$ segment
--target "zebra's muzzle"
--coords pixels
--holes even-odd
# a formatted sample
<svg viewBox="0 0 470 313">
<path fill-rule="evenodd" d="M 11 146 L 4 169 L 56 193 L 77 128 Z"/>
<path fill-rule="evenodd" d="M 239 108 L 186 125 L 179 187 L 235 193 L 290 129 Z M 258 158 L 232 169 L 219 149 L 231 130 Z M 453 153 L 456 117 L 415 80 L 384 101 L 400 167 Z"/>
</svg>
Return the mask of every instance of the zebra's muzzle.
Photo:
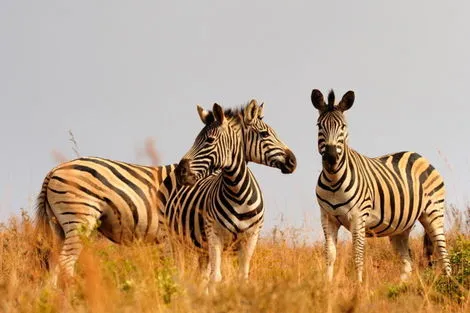
<svg viewBox="0 0 470 313">
<path fill-rule="evenodd" d="M 288 174 L 293 173 L 296 168 L 296 158 L 292 151 L 290 149 L 286 149 L 285 154 L 286 152 L 284 164 L 280 162 L 280 163 L 278 167 L 280 168 L 282 173 L 284 174 Z"/>
<path fill-rule="evenodd" d="M 178 165 L 175 170 L 175 174 L 177 182 L 180 185 L 187 186 L 191 186 L 195 184 L 197 180 L 195 174 L 191 172 L 189 160 L 185 159 L 182 159 Z"/>
<path fill-rule="evenodd" d="M 322 155 L 322 159 L 324 163 L 325 161 L 328 165 L 332 166 L 335 165 L 339 157 L 339 156 L 337 152 L 336 147 L 335 145 L 327 145 L 326 144 L 324 153 Z"/>
</svg>

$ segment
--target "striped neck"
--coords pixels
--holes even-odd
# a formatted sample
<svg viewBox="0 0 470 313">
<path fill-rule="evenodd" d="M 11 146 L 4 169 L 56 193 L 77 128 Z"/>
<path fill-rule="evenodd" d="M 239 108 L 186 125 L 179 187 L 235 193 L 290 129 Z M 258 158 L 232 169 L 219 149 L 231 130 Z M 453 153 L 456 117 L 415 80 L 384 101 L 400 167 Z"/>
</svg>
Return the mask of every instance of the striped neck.
<svg viewBox="0 0 470 313">
<path fill-rule="evenodd" d="M 248 169 L 247 164 L 242 153 L 238 153 L 235 157 L 233 164 L 230 168 L 224 169 L 223 174 L 223 183 L 226 188 L 232 190 L 232 192 L 238 193 L 243 187 L 246 178 L 248 174 Z"/>
<path fill-rule="evenodd" d="M 235 137 L 233 138 L 235 146 L 234 153 L 232 157 L 233 163 L 228 167 L 224 168 L 222 172 L 223 178 L 223 183 L 226 187 L 234 192 L 239 192 L 242 186 L 243 179 L 248 171 L 246 158 L 244 148 L 244 135 L 243 126 L 239 117 L 234 117 L 230 122 L 234 130 Z"/>
</svg>

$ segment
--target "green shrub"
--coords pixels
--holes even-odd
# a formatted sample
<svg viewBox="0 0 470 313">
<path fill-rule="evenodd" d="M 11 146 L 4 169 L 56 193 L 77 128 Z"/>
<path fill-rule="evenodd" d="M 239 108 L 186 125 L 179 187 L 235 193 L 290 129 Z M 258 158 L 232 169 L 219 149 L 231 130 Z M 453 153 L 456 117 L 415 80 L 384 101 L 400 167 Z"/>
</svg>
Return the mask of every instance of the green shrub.
<svg viewBox="0 0 470 313">
<path fill-rule="evenodd" d="M 470 239 L 460 236 L 456 240 L 454 247 L 450 250 L 449 256 L 452 268 L 452 276 L 448 277 L 442 276 L 437 279 L 435 285 L 435 290 L 440 293 L 456 301 L 461 302 L 465 300 L 465 296 L 467 295 L 470 288 Z"/>
</svg>

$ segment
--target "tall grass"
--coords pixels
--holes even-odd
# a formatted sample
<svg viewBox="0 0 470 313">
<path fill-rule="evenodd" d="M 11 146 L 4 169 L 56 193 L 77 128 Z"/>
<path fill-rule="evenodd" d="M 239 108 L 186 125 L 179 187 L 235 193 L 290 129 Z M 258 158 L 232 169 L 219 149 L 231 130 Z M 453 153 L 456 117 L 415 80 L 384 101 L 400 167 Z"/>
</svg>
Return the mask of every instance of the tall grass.
<svg viewBox="0 0 470 313">
<path fill-rule="evenodd" d="M 98 234 L 87 240 L 77 266 L 77 276 L 62 287 L 56 288 L 51 285 L 48 273 L 41 269 L 36 250 L 32 221 L 26 212 L 14 217 L 0 227 L 0 312 L 414 312 L 469 312 L 470 266 L 470 241 L 467 209 L 465 213 L 454 209 L 450 217 L 459 222 L 451 226 L 447 234 L 454 274 L 450 280 L 437 274 L 439 269 L 426 269 L 422 253 L 422 243 L 420 238 L 412 238 L 411 244 L 414 260 L 414 270 L 412 278 L 405 284 L 399 282 L 400 260 L 394 255 L 387 238 L 368 239 L 365 262 L 365 280 L 362 286 L 356 285 L 349 241 L 339 242 L 335 278 L 330 286 L 325 284 L 322 242 L 312 244 L 298 240 L 298 229 L 293 232 L 286 228 L 273 230 L 273 235 L 261 238 L 252 261 L 250 282 L 238 281 L 236 259 L 229 255 L 225 255 L 223 270 L 224 279 L 215 289 L 214 293 L 204 294 L 195 256 L 190 255 L 177 262 L 161 252 L 159 248 L 153 245 L 137 243 L 131 246 L 120 246 L 112 244 Z"/>
</svg>

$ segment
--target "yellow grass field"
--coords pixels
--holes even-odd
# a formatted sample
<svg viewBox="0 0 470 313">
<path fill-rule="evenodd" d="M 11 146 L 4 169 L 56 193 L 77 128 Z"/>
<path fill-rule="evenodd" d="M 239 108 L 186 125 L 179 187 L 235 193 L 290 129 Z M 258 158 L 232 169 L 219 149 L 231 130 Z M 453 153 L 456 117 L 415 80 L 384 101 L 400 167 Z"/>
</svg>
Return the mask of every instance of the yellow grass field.
<svg viewBox="0 0 470 313">
<path fill-rule="evenodd" d="M 223 270 L 224 280 L 215 289 L 213 293 L 205 294 L 201 288 L 194 258 L 188 257 L 179 262 L 163 257 L 158 248 L 152 245 L 136 244 L 132 246 L 121 246 L 110 243 L 97 235 L 87 242 L 78 264 L 78 276 L 62 288 L 52 288 L 48 273 L 41 269 L 35 252 L 32 219 L 24 213 L 20 216 L 12 218 L 0 227 L 0 312 L 246 312 L 470 312 L 469 298 L 470 274 L 470 237 L 468 233 L 468 218 L 461 214 L 454 226 L 447 232 L 454 276 L 450 279 L 437 275 L 438 269 L 425 268 L 420 237 L 410 241 L 414 259 L 414 271 L 412 279 L 405 284 L 399 282 L 400 261 L 393 253 L 387 238 L 374 238 L 367 241 L 365 272 L 365 281 L 362 286 L 355 285 L 351 254 L 351 245 L 349 241 L 339 243 L 335 279 L 331 285 L 325 284 L 322 243 L 306 244 L 293 243 L 286 228 L 274 238 L 262 238 L 256 250 L 252 263 L 251 278 L 249 282 L 242 282 L 237 279 L 236 258 L 229 255 L 225 257 Z"/>
</svg>

